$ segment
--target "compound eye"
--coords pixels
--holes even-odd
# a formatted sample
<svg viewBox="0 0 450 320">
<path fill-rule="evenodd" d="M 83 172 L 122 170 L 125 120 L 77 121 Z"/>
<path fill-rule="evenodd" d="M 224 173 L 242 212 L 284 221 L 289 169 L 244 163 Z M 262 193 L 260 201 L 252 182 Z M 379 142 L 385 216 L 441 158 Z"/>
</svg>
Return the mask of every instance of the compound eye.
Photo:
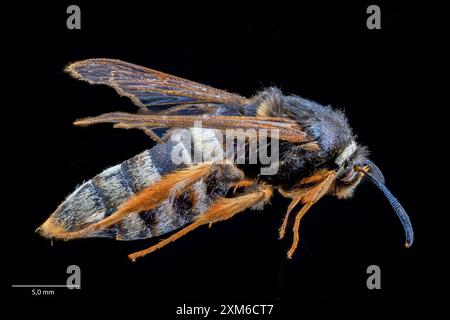
<svg viewBox="0 0 450 320">
<path fill-rule="evenodd" d="M 341 182 L 345 184 L 349 184 L 350 183 L 356 178 L 358 173 L 356 172 L 358 171 L 354 170 L 353 166 L 351 166 L 344 172 L 340 179 Z"/>
</svg>

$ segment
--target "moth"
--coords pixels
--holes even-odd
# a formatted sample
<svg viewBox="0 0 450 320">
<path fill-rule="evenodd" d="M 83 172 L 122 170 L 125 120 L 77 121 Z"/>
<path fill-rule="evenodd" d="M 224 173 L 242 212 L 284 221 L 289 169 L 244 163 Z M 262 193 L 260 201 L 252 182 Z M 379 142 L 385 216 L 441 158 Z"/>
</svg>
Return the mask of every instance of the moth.
<svg viewBox="0 0 450 320">
<path fill-rule="evenodd" d="M 128 255 L 133 261 L 167 245 L 199 227 L 226 220 L 248 209 L 260 210 L 269 202 L 275 190 L 291 200 L 279 229 L 279 239 L 284 238 L 287 230 L 292 228 L 293 238 L 287 257 L 292 257 L 298 245 L 300 222 L 308 210 L 326 194 L 342 198 L 350 198 L 363 178 L 368 179 L 384 194 L 402 223 L 406 237 L 406 248 L 413 244 L 414 233 L 409 217 L 401 205 L 386 187 L 381 171 L 368 157 L 368 148 L 357 143 L 346 117 L 342 112 L 295 95 L 284 95 L 278 88 L 267 88 L 248 98 L 153 70 L 117 60 L 105 59 L 89 59 L 71 64 L 65 69 L 71 76 L 92 84 L 102 84 L 114 88 L 119 95 L 129 97 L 140 110 L 136 113 L 115 112 L 77 120 L 73 124 L 82 126 L 111 122 L 117 128 L 140 129 L 157 142 L 155 146 L 118 165 L 109 168 L 77 188 L 37 230 L 43 237 L 67 240 L 92 237 L 108 237 L 120 240 L 131 240 L 156 237 L 175 231 L 166 238 L 148 248 Z M 235 128 L 252 129 L 254 133 L 263 130 L 278 133 L 268 136 L 269 144 L 278 142 L 277 173 L 265 176 L 258 170 L 263 164 L 240 164 L 228 159 L 219 160 L 207 155 L 206 149 L 222 149 L 224 144 L 217 138 L 219 133 Z M 185 143 L 173 139 L 174 130 L 183 129 L 192 135 L 192 141 Z M 192 152 L 187 151 L 190 147 L 203 154 L 202 161 L 192 161 Z M 175 163 L 170 159 L 175 148 L 185 161 Z M 257 135 L 249 135 L 245 145 L 259 139 Z M 202 121 L 202 128 L 194 127 L 195 121 Z"/>
</svg>

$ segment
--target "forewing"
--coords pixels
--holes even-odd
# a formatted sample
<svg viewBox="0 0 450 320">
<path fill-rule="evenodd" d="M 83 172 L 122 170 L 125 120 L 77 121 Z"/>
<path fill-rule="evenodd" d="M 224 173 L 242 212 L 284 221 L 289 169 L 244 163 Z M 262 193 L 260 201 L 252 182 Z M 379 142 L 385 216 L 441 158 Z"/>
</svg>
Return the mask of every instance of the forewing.
<svg viewBox="0 0 450 320">
<path fill-rule="evenodd" d="M 237 104 L 244 105 L 248 103 L 247 99 L 241 96 L 194 82 L 157 71 L 118 60 L 108 59 L 88 59 L 71 64 L 65 70 L 76 78 L 86 81 L 91 84 L 103 84 L 113 87 L 120 95 L 129 97 L 133 102 L 143 110 L 158 113 L 163 113 L 171 111 L 173 106 L 178 106 L 178 111 L 183 111 L 183 107 L 191 114 L 195 112 L 196 114 L 209 113 L 220 105 L 227 104 Z"/>
<path fill-rule="evenodd" d="M 267 130 L 269 135 L 275 134 L 274 129 L 278 134 L 278 139 L 295 143 L 304 143 L 311 144 L 311 139 L 294 120 L 283 117 L 279 118 L 275 117 L 259 117 L 237 116 L 212 116 L 208 115 L 200 117 L 196 116 L 184 115 L 163 116 L 157 115 L 145 115 L 122 113 L 109 113 L 93 117 L 86 118 L 75 121 L 75 125 L 86 126 L 102 123 L 113 123 L 116 127 L 129 129 L 132 128 L 187 128 L 195 126 L 197 122 L 201 121 L 202 128 L 218 129 L 224 131 L 232 129 L 242 129 L 244 130 L 253 129 L 256 134 L 260 128 Z"/>
</svg>

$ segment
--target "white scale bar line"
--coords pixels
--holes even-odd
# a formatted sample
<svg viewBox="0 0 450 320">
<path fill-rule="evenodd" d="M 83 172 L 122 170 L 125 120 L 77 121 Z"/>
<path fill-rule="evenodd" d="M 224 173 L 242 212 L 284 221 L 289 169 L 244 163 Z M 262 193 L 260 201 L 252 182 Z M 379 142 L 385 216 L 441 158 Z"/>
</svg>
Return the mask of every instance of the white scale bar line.
<svg viewBox="0 0 450 320">
<path fill-rule="evenodd" d="M 67 288 L 71 287 L 76 288 L 81 288 L 81 286 L 77 285 L 39 285 L 30 285 L 24 284 L 26 285 L 12 285 L 13 288 Z"/>
</svg>

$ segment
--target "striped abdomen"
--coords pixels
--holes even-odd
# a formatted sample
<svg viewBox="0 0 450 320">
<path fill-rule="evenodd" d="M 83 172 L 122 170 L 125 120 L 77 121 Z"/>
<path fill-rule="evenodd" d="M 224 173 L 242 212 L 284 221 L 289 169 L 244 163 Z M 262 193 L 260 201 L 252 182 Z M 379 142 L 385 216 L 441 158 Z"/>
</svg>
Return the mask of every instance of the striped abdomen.
<svg viewBox="0 0 450 320">
<path fill-rule="evenodd" d="M 177 141 L 157 145 L 120 164 L 107 169 L 79 187 L 62 203 L 41 228 L 41 232 L 45 235 L 51 237 L 51 232 L 46 232 L 46 225 L 61 231 L 75 231 L 101 220 L 115 212 L 118 207 L 133 195 L 156 181 L 166 174 L 186 164 L 192 163 L 192 157 L 189 146 Z M 120 240 L 130 240 L 146 238 L 163 234 L 172 231 L 193 220 L 195 216 L 203 212 L 213 199 L 227 192 L 226 188 L 220 187 L 209 190 L 207 181 L 200 180 L 175 199 L 168 199 L 155 209 L 147 212 L 133 213 L 108 229 L 99 231 L 91 236 L 98 237 L 115 237 Z M 196 151 L 211 148 L 211 143 L 217 145 L 211 130 L 204 129 L 201 136 L 193 129 L 194 134 L 192 143 Z M 175 146 L 183 159 L 183 164 L 176 165 L 171 159 L 171 153 Z"/>
</svg>

